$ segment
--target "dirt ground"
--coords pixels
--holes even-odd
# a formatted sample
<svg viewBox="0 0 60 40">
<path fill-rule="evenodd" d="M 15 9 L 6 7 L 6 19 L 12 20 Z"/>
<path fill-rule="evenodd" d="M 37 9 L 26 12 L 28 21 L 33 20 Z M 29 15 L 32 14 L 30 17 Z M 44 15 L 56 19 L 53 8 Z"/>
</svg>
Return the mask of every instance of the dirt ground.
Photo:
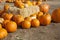
<svg viewBox="0 0 60 40">
<path fill-rule="evenodd" d="M 51 23 L 50 25 L 46 26 L 40 26 L 39 28 L 35 28 L 25 29 L 18 28 L 18 30 L 14 33 L 9 33 L 9 35 L 5 38 L 0 40 L 60 40 L 60 23 Z M 57 8 L 60 7 L 60 1 L 56 2 L 51 2 L 49 1 L 46 3 L 50 4 L 50 8 L 51 6 L 49 13 L 52 13 L 52 9 L 53 10 Z"/>
</svg>

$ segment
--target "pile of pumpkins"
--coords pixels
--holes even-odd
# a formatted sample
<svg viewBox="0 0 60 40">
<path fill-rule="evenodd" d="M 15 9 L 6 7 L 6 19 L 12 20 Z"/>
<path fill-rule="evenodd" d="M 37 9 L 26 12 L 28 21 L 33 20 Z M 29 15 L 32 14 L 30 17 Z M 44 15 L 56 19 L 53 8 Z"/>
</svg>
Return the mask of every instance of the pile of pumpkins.
<svg viewBox="0 0 60 40">
<path fill-rule="evenodd" d="M 28 17 L 24 18 L 23 16 L 19 15 L 20 14 L 14 15 L 15 14 L 5 12 L 6 9 L 7 11 L 7 7 L 5 8 L 3 9 L 5 10 L 0 10 L 0 15 L 1 19 L 0 20 L 1 20 L 0 25 L 0 39 L 4 38 L 8 35 L 9 31 L 10 33 L 13 32 L 17 31 L 17 27 L 22 27 L 24 29 L 28 29 L 32 27 L 36 27 L 34 28 L 40 27 L 40 25 L 42 25 L 46 26 L 50 24 L 52 20 L 53 21 L 57 23 L 59 23 L 60 21 L 60 17 L 59 19 L 60 15 L 60 8 L 55 9 L 52 13 L 52 15 L 51 15 L 48 13 L 49 9 L 49 5 L 48 4 L 44 4 L 39 7 L 41 8 L 40 12 L 39 12 L 35 14 L 33 14 Z"/>
</svg>

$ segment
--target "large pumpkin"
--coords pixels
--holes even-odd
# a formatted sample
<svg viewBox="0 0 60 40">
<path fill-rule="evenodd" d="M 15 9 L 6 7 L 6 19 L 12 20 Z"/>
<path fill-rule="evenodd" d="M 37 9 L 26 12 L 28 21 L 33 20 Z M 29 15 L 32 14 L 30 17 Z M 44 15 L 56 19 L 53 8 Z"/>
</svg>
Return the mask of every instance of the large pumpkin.
<svg viewBox="0 0 60 40">
<path fill-rule="evenodd" d="M 7 22 L 5 26 L 6 30 L 9 32 L 15 32 L 17 29 L 17 24 L 15 22 L 11 21 L 9 22 Z"/>
<path fill-rule="evenodd" d="M 1 16 L 6 20 L 11 20 L 13 16 L 14 15 L 10 13 L 8 14 L 9 13 L 5 13 Z"/>
<path fill-rule="evenodd" d="M 60 8 L 55 9 L 52 13 L 52 20 L 55 22 L 60 22 Z"/>
<path fill-rule="evenodd" d="M 25 21 L 22 22 L 22 28 L 23 28 L 27 29 L 31 27 L 31 25 L 30 21 L 25 20 Z"/>
<path fill-rule="evenodd" d="M 20 15 L 14 15 L 13 17 L 13 21 L 15 21 L 19 26 L 21 22 L 24 21 L 24 17 Z"/>
<path fill-rule="evenodd" d="M 51 22 L 51 15 L 47 13 L 47 14 L 42 15 L 39 19 L 40 23 L 40 24 L 45 25 L 49 25 Z"/>
<path fill-rule="evenodd" d="M 8 34 L 6 29 L 2 28 L 1 30 L 0 28 L 0 39 L 5 38 Z"/>
<path fill-rule="evenodd" d="M 40 23 L 38 19 L 33 19 L 31 22 L 32 27 L 39 27 Z"/>
</svg>

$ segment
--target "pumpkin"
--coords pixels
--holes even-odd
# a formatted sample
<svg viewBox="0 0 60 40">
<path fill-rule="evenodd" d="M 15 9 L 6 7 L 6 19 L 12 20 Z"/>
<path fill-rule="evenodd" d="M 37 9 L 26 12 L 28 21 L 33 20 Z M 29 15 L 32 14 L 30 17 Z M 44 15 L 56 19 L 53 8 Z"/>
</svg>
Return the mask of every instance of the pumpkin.
<svg viewBox="0 0 60 40">
<path fill-rule="evenodd" d="M 53 10 L 52 15 L 52 21 L 59 23 L 60 21 L 60 8 L 56 8 L 58 9 Z"/>
<path fill-rule="evenodd" d="M 11 21 L 10 21 L 6 23 L 5 28 L 8 32 L 13 32 L 17 31 L 17 24 L 15 22 Z"/>
<path fill-rule="evenodd" d="M 32 20 L 31 17 L 26 17 L 25 20 L 30 21 Z"/>
<path fill-rule="evenodd" d="M 0 28 L 0 39 L 5 38 L 8 34 L 6 29 L 2 28 L 1 30 Z"/>
<path fill-rule="evenodd" d="M 4 7 L 4 11 L 6 11 L 11 7 L 7 4 L 5 4 Z"/>
<path fill-rule="evenodd" d="M 15 6 L 20 8 L 24 8 L 24 4 L 20 1 L 15 1 L 14 4 Z"/>
<path fill-rule="evenodd" d="M 38 20 L 43 14 L 43 12 L 38 12 L 37 17 Z"/>
<path fill-rule="evenodd" d="M 2 26 L 0 23 L 0 28 L 1 30 Z"/>
<path fill-rule="evenodd" d="M 39 27 L 40 23 L 38 19 L 33 19 L 31 22 L 32 27 Z"/>
<path fill-rule="evenodd" d="M 9 13 L 5 13 L 1 16 L 6 20 L 11 20 L 13 16 L 14 15 L 10 13 L 8 14 Z"/>
<path fill-rule="evenodd" d="M 16 25 L 20 25 L 21 22 L 24 21 L 24 17 L 20 15 L 14 15 L 13 17 L 13 21 L 14 21 L 18 24 Z"/>
<path fill-rule="evenodd" d="M 49 10 L 50 6 L 47 4 L 43 4 L 41 5 L 40 6 L 40 11 L 45 12 L 43 13 L 47 13 Z"/>
<path fill-rule="evenodd" d="M 27 29 L 31 27 L 31 25 L 30 21 L 25 20 L 25 21 L 22 22 L 22 28 Z"/>
<path fill-rule="evenodd" d="M 51 15 L 49 13 L 45 13 L 47 14 L 42 15 L 39 19 L 41 25 L 49 25 L 51 22 Z"/>
<path fill-rule="evenodd" d="M 6 23 L 10 21 L 11 20 L 4 20 L 2 24 L 5 29 L 5 27 Z"/>
</svg>

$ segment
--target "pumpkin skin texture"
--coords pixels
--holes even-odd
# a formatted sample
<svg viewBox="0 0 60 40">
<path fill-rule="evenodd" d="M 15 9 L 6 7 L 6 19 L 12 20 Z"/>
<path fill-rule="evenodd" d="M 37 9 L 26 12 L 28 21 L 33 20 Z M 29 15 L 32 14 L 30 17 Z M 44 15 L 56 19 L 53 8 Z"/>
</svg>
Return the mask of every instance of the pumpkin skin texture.
<svg viewBox="0 0 60 40">
<path fill-rule="evenodd" d="M 40 23 L 38 19 L 33 19 L 31 22 L 32 27 L 39 27 L 40 25 Z"/>
<path fill-rule="evenodd" d="M 40 11 L 45 12 L 43 13 L 47 13 L 49 10 L 50 6 L 47 4 L 43 4 L 41 5 L 40 6 Z"/>
<path fill-rule="evenodd" d="M 2 24 L 5 29 L 5 27 L 6 23 L 10 21 L 11 20 L 4 20 Z"/>
<path fill-rule="evenodd" d="M 28 29 L 32 26 L 31 25 L 30 21 L 26 21 L 26 20 L 22 22 L 22 28 L 27 29 Z"/>
<path fill-rule="evenodd" d="M 55 23 L 60 23 L 60 8 L 55 9 L 52 13 L 52 21 L 57 22 Z"/>
<path fill-rule="evenodd" d="M 37 17 L 38 20 L 43 14 L 43 12 L 38 12 Z"/>
<path fill-rule="evenodd" d="M 0 28 L 1 30 L 2 26 L 0 23 Z"/>
<path fill-rule="evenodd" d="M 5 29 L 9 32 L 13 32 L 17 31 L 17 24 L 15 22 L 11 21 L 7 23 L 6 23 L 5 27 L 6 25 Z"/>
<path fill-rule="evenodd" d="M 40 24 L 43 25 L 49 25 L 51 22 L 51 15 L 49 14 L 45 14 L 39 18 Z"/>
<path fill-rule="evenodd" d="M 0 39 L 1 39 L 5 38 L 8 34 L 7 30 L 3 28 L 1 29 L 0 30 Z"/>
<path fill-rule="evenodd" d="M 6 13 L 1 16 L 6 20 L 11 20 L 13 16 L 13 14 L 9 13 L 10 14 Z"/>
<path fill-rule="evenodd" d="M 23 20 L 24 22 L 24 17 L 20 15 L 14 15 L 13 17 L 13 21 L 14 21 L 18 24 L 16 25 L 20 25 Z"/>
</svg>

